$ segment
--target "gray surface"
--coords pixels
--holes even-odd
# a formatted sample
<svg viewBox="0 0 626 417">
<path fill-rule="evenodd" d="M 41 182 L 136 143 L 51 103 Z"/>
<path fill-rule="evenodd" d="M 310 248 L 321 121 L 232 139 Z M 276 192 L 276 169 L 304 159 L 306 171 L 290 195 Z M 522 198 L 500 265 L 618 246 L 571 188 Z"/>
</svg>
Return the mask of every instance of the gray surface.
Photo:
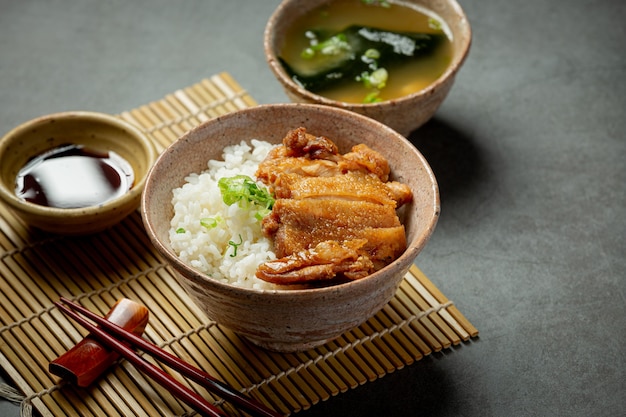
<svg viewBox="0 0 626 417">
<path fill-rule="evenodd" d="M 442 216 L 431 242 L 417 260 L 421 268 L 481 331 L 479 339 L 427 359 L 312 408 L 301 416 L 554 416 L 609 416 L 626 414 L 625 284 L 626 266 L 626 170 L 625 113 L 626 105 L 625 2 L 570 0 L 508 2 L 496 0 L 463 0 L 463 6 L 475 31 L 472 51 L 446 103 L 432 122 L 411 136 L 435 169 L 441 186 Z M 115 113 L 144 104 L 213 74 L 228 70 L 261 104 L 287 100 L 265 64 L 262 49 L 262 30 L 278 1 L 192 0 L 125 1 L 0 0 L 0 132 L 33 117 L 63 110 L 82 109 Z M 0 416 L 18 416 L 18 408 L 1 400 Z"/>
</svg>

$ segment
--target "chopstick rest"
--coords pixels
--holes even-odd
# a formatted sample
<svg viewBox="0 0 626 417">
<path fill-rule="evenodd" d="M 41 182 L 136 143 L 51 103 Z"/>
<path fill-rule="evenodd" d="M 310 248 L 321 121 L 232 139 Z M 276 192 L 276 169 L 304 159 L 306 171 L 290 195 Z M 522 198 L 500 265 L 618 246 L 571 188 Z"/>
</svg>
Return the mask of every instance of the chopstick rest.
<svg viewBox="0 0 626 417">
<path fill-rule="evenodd" d="M 140 349 L 192 380 L 224 398 L 255 416 L 272 417 L 282 416 L 262 404 L 248 397 L 226 384 L 214 378 L 210 375 L 138 336 L 108 321 L 87 309 L 65 298 L 54 304 L 64 313 L 76 321 L 91 332 L 104 344 L 116 351 L 138 369 L 169 390 L 172 394 L 188 404 L 203 415 L 214 416 L 224 416 L 225 414 L 198 394 L 187 387 L 162 370 L 135 353 L 131 347 Z M 95 322 L 98 326 L 92 324 L 89 320 Z"/>
<path fill-rule="evenodd" d="M 119 357 L 118 353 L 102 344 L 94 335 L 90 333 L 71 349 L 49 363 L 49 371 L 53 374 L 68 380 L 80 387 L 87 387 L 112 365 Z M 118 300 L 106 315 L 104 319 L 121 327 L 137 335 L 141 335 L 145 329 L 149 318 L 149 310 L 144 306 L 129 299 L 123 298 Z"/>
</svg>

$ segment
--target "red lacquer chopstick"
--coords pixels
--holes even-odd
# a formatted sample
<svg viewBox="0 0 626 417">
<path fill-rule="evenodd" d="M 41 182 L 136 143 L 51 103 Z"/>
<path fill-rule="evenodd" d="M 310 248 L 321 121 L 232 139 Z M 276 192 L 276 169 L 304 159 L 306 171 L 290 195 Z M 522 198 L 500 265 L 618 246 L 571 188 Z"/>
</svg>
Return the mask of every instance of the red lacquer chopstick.
<svg viewBox="0 0 626 417">
<path fill-rule="evenodd" d="M 198 411 L 211 416 L 224 416 L 225 414 L 193 391 L 181 384 L 159 368 L 151 364 L 135 353 L 132 349 L 120 341 L 123 340 L 151 355 L 170 367 L 225 399 L 230 401 L 255 416 L 270 417 L 280 417 L 281 415 L 206 373 L 153 344 L 108 321 L 87 309 L 65 298 L 61 298 L 61 302 L 55 302 L 55 305 L 101 340 L 105 344 L 117 352 L 139 369 L 173 392 L 179 394 L 179 398 L 187 403 Z M 74 311 L 75 310 L 99 325 L 96 326 Z"/>
</svg>

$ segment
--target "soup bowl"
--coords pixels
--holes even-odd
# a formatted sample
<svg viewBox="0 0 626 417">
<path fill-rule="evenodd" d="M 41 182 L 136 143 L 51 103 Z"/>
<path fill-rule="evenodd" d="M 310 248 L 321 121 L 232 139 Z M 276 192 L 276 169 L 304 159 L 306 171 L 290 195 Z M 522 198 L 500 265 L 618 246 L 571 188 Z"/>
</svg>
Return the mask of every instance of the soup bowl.
<svg viewBox="0 0 626 417">
<path fill-rule="evenodd" d="M 122 220 L 139 207 L 141 195 L 148 171 L 157 156 L 156 150 L 147 136 L 136 127 L 112 115 L 94 112 L 72 111 L 43 116 L 24 123 L 10 131 L 0 139 L 0 199 L 21 219 L 28 225 L 52 233 L 70 235 L 81 235 L 95 233 L 109 228 Z M 114 152 L 130 164 L 134 175 L 134 182 L 128 191 L 104 203 L 75 208 L 62 208 L 39 204 L 20 198 L 16 193 L 16 180 L 22 168 L 35 157 L 68 144 L 81 146 L 101 152 Z"/>
<path fill-rule="evenodd" d="M 352 103 L 334 100 L 307 90 L 294 80 L 281 62 L 281 52 L 293 22 L 320 6 L 327 5 L 338 0 L 310 0 L 306 2 L 295 0 L 284 0 L 273 13 L 266 25 L 264 36 L 264 49 L 267 62 L 272 72 L 283 88 L 289 99 L 294 102 L 309 103 L 327 105 L 353 111 L 377 120 L 406 136 L 429 120 L 435 113 L 447 96 L 454 82 L 456 75 L 461 68 L 469 52 L 472 37 L 470 25 L 463 10 L 455 0 L 415 0 L 389 1 L 392 7 L 396 4 L 415 8 L 426 12 L 443 24 L 444 31 L 451 41 L 452 53 L 449 64 L 442 74 L 425 88 L 404 96 L 384 101 L 371 103 Z M 360 0 L 354 0 L 357 4 Z"/>
<path fill-rule="evenodd" d="M 352 112 L 326 106 L 291 103 L 258 106 L 235 112 L 206 122 L 183 135 L 160 155 L 149 174 L 142 200 L 142 216 L 148 234 L 154 246 L 172 267 L 181 285 L 209 318 L 245 337 L 257 345 L 275 351 L 297 351 L 315 347 L 337 337 L 347 330 L 366 321 L 390 300 L 416 257 L 431 236 L 439 215 L 439 197 L 437 183 L 426 160 L 405 138 L 383 124 Z M 170 244 L 173 190 L 183 186 L 188 175 L 206 170 L 208 160 L 221 159 L 224 147 L 255 139 L 280 144 L 287 131 L 304 126 L 311 134 L 326 136 L 337 144 L 341 153 L 347 152 L 356 144 L 363 143 L 382 153 L 390 162 L 392 178 L 407 184 L 413 192 L 413 201 L 400 209 L 399 216 L 405 227 L 408 247 L 397 259 L 382 269 L 364 278 L 331 286 L 301 289 L 267 289 L 245 288 L 213 279 L 182 261 Z"/>
</svg>

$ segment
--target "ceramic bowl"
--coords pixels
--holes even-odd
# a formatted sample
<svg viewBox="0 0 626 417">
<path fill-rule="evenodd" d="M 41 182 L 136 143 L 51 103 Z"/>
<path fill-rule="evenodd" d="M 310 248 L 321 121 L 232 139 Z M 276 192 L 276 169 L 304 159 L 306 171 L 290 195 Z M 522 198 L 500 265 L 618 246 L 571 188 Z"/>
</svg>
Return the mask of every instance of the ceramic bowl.
<svg viewBox="0 0 626 417">
<path fill-rule="evenodd" d="M 455 0 L 404 0 L 399 3 L 429 10 L 445 22 L 448 27 L 453 45 L 453 54 L 447 70 L 434 82 L 422 90 L 397 99 L 368 104 L 357 104 L 332 100 L 306 90 L 293 80 L 279 61 L 279 55 L 285 40 L 286 33 L 294 20 L 321 5 L 329 3 L 335 0 L 311 0 L 304 2 L 297 0 L 284 0 L 275 11 L 266 25 L 264 37 L 264 49 L 267 62 L 271 70 L 284 89 L 290 100 L 294 102 L 321 104 L 342 108 L 362 114 L 386 124 L 405 136 L 421 126 L 433 116 L 450 91 L 457 73 L 463 64 L 469 51 L 471 42 L 471 28 L 463 10 Z"/>
<path fill-rule="evenodd" d="M 29 121 L 13 129 L 0 139 L 0 199 L 29 225 L 48 232 L 70 235 L 78 235 L 94 233 L 113 226 L 139 207 L 141 197 L 147 173 L 157 156 L 156 150 L 148 138 L 137 128 L 113 116 L 99 113 L 78 111 L 52 114 Z M 75 144 L 102 151 L 113 151 L 129 162 L 134 172 L 134 183 L 128 192 L 103 204 L 80 208 L 57 208 L 28 202 L 16 196 L 15 190 L 17 173 L 32 158 L 64 144 Z"/>
<path fill-rule="evenodd" d="M 142 215 L 145 226 L 153 244 L 174 269 L 181 284 L 195 302 L 210 318 L 244 336 L 259 346 L 276 351 L 298 351 L 317 346 L 337 337 L 347 330 L 365 321 L 380 309 L 391 299 L 408 269 L 431 235 L 439 216 L 439 197 L 437 183 L 426 160 L 405 138 L 383 124 L 355 113 L 327 106 L 286 103 L 271 105 L 262 105 L 232 113 L 209 121 L 186 133 L 161 154 L 149 174 L 142 200 Z M 222 158 L 223 147 L 254 138 L 278 144 L 289 130 L 304 126 L 311 134 L 327 136 L 337 144 L 341 153 L 347 152 L 354 144 L 364 143 L 382 153 L 390 162 L 393 178 L 410 185 L 415 200 L 401 209 L 400 217 L 406 228 L 408 248 L 399 258 L 386 267 L 362 279 L 343 284 L 323 288 L 263 290 L 242 288 L 214 280 L 182 262 L 171 248 L 168 235 L 173 211 L 171 206 L 172 190 L 181 186 L 188 174 L 205 171 L 208 160 Z"/>
</svg>

